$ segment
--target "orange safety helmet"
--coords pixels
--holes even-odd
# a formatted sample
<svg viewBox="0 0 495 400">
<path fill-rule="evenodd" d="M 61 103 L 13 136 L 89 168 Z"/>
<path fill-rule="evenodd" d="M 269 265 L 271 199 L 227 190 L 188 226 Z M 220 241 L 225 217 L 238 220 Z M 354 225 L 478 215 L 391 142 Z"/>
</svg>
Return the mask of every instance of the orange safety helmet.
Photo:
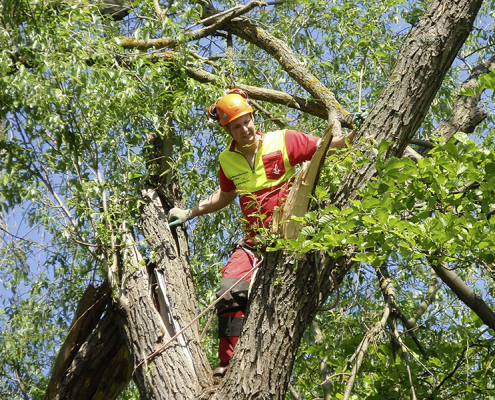
<svg viewBox="0 0 495 400">
<path fill-rule="evenodd" d="M 208 110 L 208 116 L 213 120 L 217 120 L 222 127 L 225 126 L 234 120 L 244 115 L 255 112 L 254 111 L 248 100 L 246 93 L 240 89 L 231 89 L 225 96 L 218 100 L 217 104 L 211 105 Z"/>
</svg>

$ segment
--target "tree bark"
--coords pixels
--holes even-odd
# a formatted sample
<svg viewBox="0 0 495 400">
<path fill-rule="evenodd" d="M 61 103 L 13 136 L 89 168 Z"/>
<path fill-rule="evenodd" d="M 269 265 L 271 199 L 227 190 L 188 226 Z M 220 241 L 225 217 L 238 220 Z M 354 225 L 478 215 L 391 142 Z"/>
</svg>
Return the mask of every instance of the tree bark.
<svg viewBox="0 0 495 400">
<path fill-rule="evenodd" d="M 394 142 L 382 156 L 386 159 L 393 157 L 400 157 L 420 126 L 442 82 L 456 55 L 470 33 L 475 19 L 483 0 L 453 0 L 451 1 L 435 1 L 431 2 L 407 43 L 375 105 L 361 127 L 355 140 L 357 142 L 365 135 L 370 136 L 377 142 L 384 140 Z M 371 162 L 349 175 L 342 186 L 332 198 L 332 202 L 344 206 L 348 204 L 348 199 L 357 197 L 356 191 L 376 174 L 375 162 Z M 377 159 L 372 151 L 363 146 L 360 149 L 369 160 Z"/>
<path fill-rule="evenodd" d="M 148 357 L 158 350 L 191 321 L 196 317 L 196 299 L 189 265 L 187 241 L 182 228 L 171 231 L 168 225 L 165 213 L 179 197 L 176 185 L 167 191 L 160 189 L 163 201 L 158 197 L 156 188 L 148 188 L 142 193 L 146 203 L 143 209 L 141 226 L 150 246 L 156 253 L 156 268 L 147 270 L 139 260 L 134 264 L 134 268 L 127 266 L 123 282 L 124 291 L 118 300 L 119 309 L 118 322 L 130 354 L 131 364 L 136 368 L 144 359 L 144 364 L 136 369 L 134 377 L 142 399 L 187 399 L 198 398 L 205 388 L 212 385 L 211 370 L 199 339 L 198 324 L 193 325 L 152 359 Z M 159 286 L 151 286 L 151 282 L 157 282 Z"/>
<path fill-rule="evenodd" d="M 314 271 L 314 263 L 302 262 L 295 273 L 287 256 L 278 253 L 268 255 L 259 272 L 253 288 L 253 294 L 246 322 L 228 373 L 216 398 L 256 399 L 266 398 L 277 399 L 283 397 L 287 387 L 297 347 L 306 325 L 311 322 L 317 299 Z M 431 3 L 409 40 L 375 106 L 359 131 L 358 140 L 365 133 L 378 141 L 382 139 L 394 142 L 385 154 L 385 158 L 400 156 L 418 129 L 455 56 L 468 36 L 482 1 L 471 1 L 463 0 L 449 1 L 439 0 Z M 356 197 L 356 190 L 362 188 L 369 179 L 377 173 L 375 163 L 371 162 L 349 177 L 333 197 L 332 204 L 342 207 L 346 207 L 349 198 Z M 351 262 L 350 257 L 341 257 L 338 261 L 323 255 L 318 257 L 323 279 L 319 284 L 323 299 L 327 297 L 332 287 L 328 278 L 332 272 L 339 282 L 347 272 Z M 359 150 L 363 151 L 371 161 L 377 158 L 363 146 Z M 276 290 L 276 281 L 284 284 Z"/>
<path fill-rule="evenodd" d="M 175 342 L 136 371 L 134 377 L 142 399 L 190 399 L 202 397 L 218 399 L 284 399 L 298 347 L 306 326 L 311 322 L 318 304 L 326 299 L 333 288 L 331 272 L 339 283 L 350 269 L 352 249 L 348 249 L 346 256 L 335 259 L 324 254 L 306 255 L 297 260 L 295 255 L 277 252 L 267 254 L 254 282 L 245 325 L 229 368 L 216 393 L 211 396 L 205 389 L 211 385 L 211 372 L 201 345 L 196 324 L 184 333 L 184 344 Z M 122 292 L 117 300 L 118 311 L 116 319 L 129 352 L 130 364 L 135 366 L 161 347 L 175 333 L 196 315 L 196 304 L 187 254 L 187 242 L 182 228 L 170 231 L 164 215 L 179 199 L 177 187 L 164 188 L 157 184 L 159 197 L 153 189 L 145 191 L 142 229 L 151 247 L 157 254 L 156 270 L 157 282 L 161 281 L 163 302 L 154 302 L 149 271 L 141 264 L 135 248 L 129 244 L 127 250 L 133 262 L 128 264 L 121 285 Z M 469 33 L 482 0 L 438 0 L 431 3 L 409 40 L 388 82 L 359 132 L 356 142 L 365 134 L 379 140 L 395 141 L 385 154 L 385 158 L 400 156 L 420 125 L 450 65 Z M 302 77 L 297 65 L 288 65 L 282 60 L 284 46 L 273 40 L 265 50 L 274 56 L 292 77 L 328 108 L 339 108 L 333 102 L 331 93 L 312 77 Z M 344 207 L 377 171 L 373 161 L 348 177 L 331 201 L 335 206 Z M 231 22 L 226 29 L 248 40 L 261 33 L 251 24 L 241 27 Z M 358 149 L 372 161 L 376 157 L 363 146 Z"/>
<path fill-rule="evenodd" d="M 495 330 L 495 314 L 480 296 L 479 296 L 445 263 L 436 263 L 432 262 L 432 267 L 445 284 L 457 295 L 459 299 L 478 315 L 484 324 Z"/>
<path fill-rule="evenodd" d="M 248 309 L 246 322 L 228 371 L 221 388 L 212 399 L 283 399 L 286 391 L 299 343 L 306 326 L 311 320 L 319 298 L 319 293 L 314 282 L 315 276 L 314 261 L 307 256 L 297 261 L 295 257 L 279 252 L 268 254 L 259 271 L 251 293 L 252 298 Z"/>
<path fill-rule="evenodd" d="M 76 351 L 68 364 L 61 365 L 57 363 L 52 376 L 49 387 L 45 395 L 45 400 L 74 400 L 78 399 L 109 400 L 116 399 L 131 379 L 132 368 L 129 361 L 127 348 L 115 323 L 115 316 L 112 310 L 107 310 L 105 316 L 100 320 L 81 345 L 75 347 Z M 69 336 L 65 343 L 71 344 Z"/>
</svg>

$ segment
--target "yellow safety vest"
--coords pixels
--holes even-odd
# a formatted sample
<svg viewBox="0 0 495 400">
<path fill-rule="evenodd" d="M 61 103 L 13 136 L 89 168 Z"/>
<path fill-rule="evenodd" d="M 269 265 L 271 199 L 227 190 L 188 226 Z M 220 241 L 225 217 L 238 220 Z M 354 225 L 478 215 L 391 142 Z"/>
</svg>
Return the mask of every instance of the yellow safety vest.
<svg viewBox="0 0 495 400">
<path fill-rule="evenodd" d="M 220 154 L 219 159 L 221 167 L 226 177 L 234 182 L 237 190 L 242 194 L 247 192 L 251 193 L 255 193 L 261 190 L 276 187 L 290 179 L 295 173 L 295 167 L 290 164 L 285 144 L 285 130 L 277 130 L 279 131 L 270 132 L 261 137 L 261 145 L 256 155 L 253 170 L 245 157 L 237 148 L 236 144 L 234 143 Z"/>
</svg>

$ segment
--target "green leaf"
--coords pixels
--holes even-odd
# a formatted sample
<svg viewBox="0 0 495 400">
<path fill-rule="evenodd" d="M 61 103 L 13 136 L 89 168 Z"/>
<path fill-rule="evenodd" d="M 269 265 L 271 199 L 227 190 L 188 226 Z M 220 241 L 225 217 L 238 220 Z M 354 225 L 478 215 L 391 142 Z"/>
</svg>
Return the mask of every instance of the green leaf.
<svg viewBox="0 0 495 400">
<path fill-rule="evenodd" d="M 464 144 L 466 144 L 468 142 L 469 138 L 467 134 L 462 132 L 458 132 L 454 134 L 455 139 L 456 139 L 460 142 Z"/>
<path fill-rule="evenodd" d="M 462 175 L 461 174 L 468 170 L 468 166 L 462 163 L 457 166 L 456 174 L 458 175 Z"/>
<path fill-rule="evenodd" d="M 308 236 L 309 235 L 314 235 L 316 232 L 314 227 L 310 226 L 306 226 L 301 229 L 301 233 L 304 235 Z"/>
<path fill-rule="evenodd" d="M 328 191 L 324 188 L 320 186 L 317 186 L 315 189 L 315 196 L 320 200 L 327 198 L 328 198 Z"/>
<path fill-rule="evenodd" d="M 380 204 L 381 203 L 379 199 L 375 198 L 372 198 L 365 200 L 361 207 L 364 209 L 370 209 L 374 208 Z"/>
<path fill-rule="evenodd" d="M 483 74 L 479 76 L 477 83 L 477 90 L 480 94 L 485 89 L 495 90 L 495 72 L 491 71 L 489 73 Z"/>
<path fill-rule="evenodd" d="M 485 164 L 485 171 L 486 175 L 491 176 L 495 176 L 495 162 L 487 162 L 489 163 Z"/>
<path fill-rule="evenodd" d="M 353 259 L 356 261 L 366 263 L 364 264 L 368 264 L 371 263 L 375 256 L 371 253 L 359 253 L 355 255 Z"/>
<path fill-rule="evenodd" d="M 464 87 L 459 91 L 459 95 L 462 96 L 475 96 L 476 94 L 476 93 L 472 88 L 466 87 Z"/>
<path fill-rule="evenodd" d="M 383 139 L 378 143 L 377 150 L 379 155 L 383 153 L 388 150 L 388 149 L 393 143 L 393 141 L 390 141 L 390 142 Z"/>
</svg>

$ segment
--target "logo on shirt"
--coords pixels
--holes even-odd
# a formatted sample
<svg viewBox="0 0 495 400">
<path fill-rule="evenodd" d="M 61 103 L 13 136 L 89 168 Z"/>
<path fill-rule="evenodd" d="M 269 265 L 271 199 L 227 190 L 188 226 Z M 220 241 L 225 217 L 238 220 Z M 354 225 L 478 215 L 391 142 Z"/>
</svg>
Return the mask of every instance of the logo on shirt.
<svg viewBox="0 0 495 400">
<path fill-rule="evenodd" d="M 272 171 L 273 174 L 278 175 L 281 173 L 281 172 L 278 166 L 278 163 L 276 163 Z"/>
</svg>

